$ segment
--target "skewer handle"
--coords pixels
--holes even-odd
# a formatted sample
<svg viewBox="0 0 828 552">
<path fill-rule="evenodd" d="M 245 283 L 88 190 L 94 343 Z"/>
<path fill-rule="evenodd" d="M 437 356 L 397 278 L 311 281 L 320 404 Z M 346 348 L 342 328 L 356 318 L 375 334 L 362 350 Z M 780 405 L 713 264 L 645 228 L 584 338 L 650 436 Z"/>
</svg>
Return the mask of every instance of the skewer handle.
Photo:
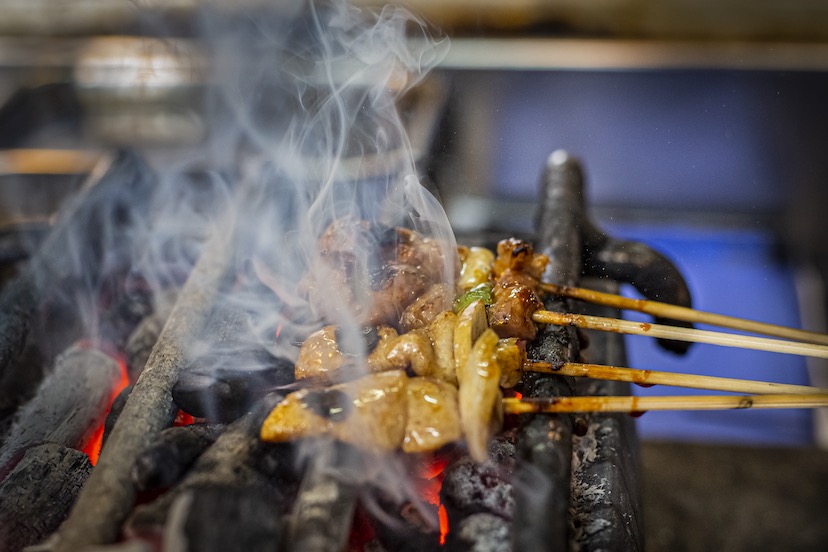
<svg viewBox="0 0 828 552">
<path fill-rule="evenodd" d="M 828 394 L 790 394 L 723 396 L 649 396 L 643 397 L 625 396 L 563 397 L 536 399 L 503 398 L 504 412 L 508 414 L 598 412 L 642 413 L 650 411 L 685 410 L 716 410 L 757 408 L 761 409 L 800 408 L 815 408 L 828 406 Z"/>
<path fill-rule="evenodd" d="M 821 358 L 828 358 L 828 346 L 758 337 L 646 323 L 610 318 L 539 310 L 533 314 L 533 320 L 538 323 L 568 326 L 633 335 L 644 335 L 659 338 L 710 344 Z"/>
<path fill-rule="evenodd" d="M 828 345 L 828 334 L 814 332 L 703 311 L 656 301 L 637 299 L 577 287 L 561 286 L 549 283 L 542 283 L 541 288 L 548 293 L 621 309 L 636 311 L 664 318 L 712 325 L 803 342 Z"/>
<path fill-rule="evenodd" d="M 536 361 L 527 361 L 524 365 L 524 370 L 569 376 L 627 382 L 643 385 L 661 385 L 751 394 L 778 394 L 782 393 L 801 394 L 828 393 L 828 389 L 803 385 L 786 384 L 742 379 L 637 369 L 623 367 L 584 363 L 565 363 L 558 368 L 549 363 Z"/>
</svg>

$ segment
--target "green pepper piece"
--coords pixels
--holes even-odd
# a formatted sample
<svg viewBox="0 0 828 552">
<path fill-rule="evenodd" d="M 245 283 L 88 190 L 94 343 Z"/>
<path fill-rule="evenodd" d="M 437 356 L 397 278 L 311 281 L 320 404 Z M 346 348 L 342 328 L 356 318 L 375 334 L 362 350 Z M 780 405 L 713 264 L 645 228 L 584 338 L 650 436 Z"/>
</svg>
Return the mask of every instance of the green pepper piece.
<svg viewBox="0 0 828 552">
<path fill-rule="evenodd" d="M 490 305 L 493 301 L 493 286 L 489 283 L 482 283 L 461 295 L 457 297 L 454 303 L 454 309 L 455 313 L 459 313 L 465 309 L 468 305 L 477 300 L 482 300 L 485 305 Z"/>
</svg>

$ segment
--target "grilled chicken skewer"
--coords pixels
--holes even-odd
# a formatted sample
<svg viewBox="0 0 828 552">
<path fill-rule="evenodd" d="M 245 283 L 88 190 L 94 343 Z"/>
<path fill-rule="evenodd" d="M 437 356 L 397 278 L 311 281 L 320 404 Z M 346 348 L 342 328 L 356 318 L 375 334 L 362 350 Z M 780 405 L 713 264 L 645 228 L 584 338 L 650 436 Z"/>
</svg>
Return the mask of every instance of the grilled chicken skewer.
<svg viewBox="0 0 828 552">
<path fill-rule="evenodd" d="M 356 319 L 369 324 L 358 343 L 343 339 L 337 326 L 326 326 L 306 339 L 296 364 L 295 377 L 333 385 L 319 389 L 304 389 L 288 395 L 271 413 L 261 428 L 263 440 L 281 441 L 326 434 L 371 450 L 415 452 L 430 451 L 464 438 L 473 460 L 486 461 L 489 440 L 502 424 L 504 413 L 575 411 L 629 411 L 653 409 L 814 407 L 824 405 L 825 390 L 816 388 L 571 363 L 558 368 L 545 363 L 528 361 L 523 343 L 535 337 L 538 323 L 550 323 L 554 314 L 542 310 L 540 277 L 549 259 L 533 253 L 530 244 L 514 239 L 500 241 L 496 254 L 482 248 L 460 248 L 462 267 L 456 288 L 463 293 L 454 304 L 456 313 L 446 309 L 455 290 L 435 280 L 436 270 L 421 267 L 434 246 L 400 229 L 382 229 L 381 247 L 402 250 L 404 255 L 382 253 L 379 257 L 399 268 L 379 285 L 385 295 L 380 305 L 358 312 Z M 522 401 L 502 398 L 502 388 L 516 385 L 526 370 L 752 393 L 776 393 L 762 397 L 651 398 L 643 402 L 638 397 L 564 397 Z M 337 234 L 345 227 L 369 234 L 377 231 L 359 220 L 335 223 L 323 237 L 322 261 L 342 277 L 353 272 L 350 241 Z M 418 280 L 418 296 L 396 290 L 397 286 L 407 287 L 405 274 L 428 274 L 428 278 Z M 334 287 L 350 289 L 345 307 L 361 292 L 344 281 Z M 310 298 L 319 282 L 309 280 Z"/>
</svg>

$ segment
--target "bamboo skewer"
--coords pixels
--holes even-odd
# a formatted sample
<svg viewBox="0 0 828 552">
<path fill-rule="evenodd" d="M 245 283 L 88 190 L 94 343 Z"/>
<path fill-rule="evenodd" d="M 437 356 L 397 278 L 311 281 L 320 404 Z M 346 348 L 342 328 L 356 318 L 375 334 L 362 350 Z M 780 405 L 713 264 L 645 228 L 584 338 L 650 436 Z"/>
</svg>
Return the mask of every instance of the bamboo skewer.
<svg viewBox="0 0 828 552">
<path fill-rule="evenodd" d="M 642 413 L 648 411 L 685 410 L 714 410 L 758 408 L 764 409 L 828 407 L 828 394 L 785 394 L 722 396 L 648 396 L 644 397 L 628 396 L 600 396 L 562 397 L 535 399 L 503 398 L 502 403 L 505 414 L 553 413 L 599 412 Z"/>
<path fill-rule="evenodd" d="M 661 385 L 751 394 L 828 394 L 828 389 L 809 386 L 720 377 L 635 369 L 622 367 L 583 363 L 564 363 L 558 368 L 549 363 L 537 361 L 527 361 L 524 365 L 524 370 L 569 376 L 628 382 L 644 385 Z"/>
<path fill-rule="evenodd" d="M 533 314 L 533 320 L 538 323 L 568 326 L 633 335 L 643 335 L 659 338 L 718 345 L 821 358 L 828 358 L 828 346 L 766 338 L 663 325 L 638 322 L 611 318 L 539 310 Z"/>
<path fill-rule="evenodd" d="M 828 334 L 814 332 L 703 311 L 671 304 L 654 301 L 628 298 L 623 296 L 575 287 L 561 286 L 549 283 L 541 283 L 541 288 L 548 293 L 626 310 L 632 310 L 664 318 L 712 325 L 803 342 L 828 345 Z"/>
</svg>

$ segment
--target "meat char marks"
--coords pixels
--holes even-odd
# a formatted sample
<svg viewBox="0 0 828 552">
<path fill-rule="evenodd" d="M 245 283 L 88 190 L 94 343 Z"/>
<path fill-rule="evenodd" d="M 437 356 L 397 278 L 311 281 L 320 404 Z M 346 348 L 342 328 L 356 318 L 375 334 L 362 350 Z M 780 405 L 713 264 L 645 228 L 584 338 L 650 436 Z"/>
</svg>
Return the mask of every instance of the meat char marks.
<svg viewBox="0 0 828 552">
<path fill-rule="evenodd" d="M 351 217 L 343 217 L 333 222 L 320 238 L 318 251 L 307 277 L 300 285 L 300 290 L 321 319 L 332 321 L 351 320 L 361 326 L 384 324 L 399 327 L 401 314 L 432 286 L 444 281 L 446 261 L 441 244 L 404 228 L 387 226 Z M 451 298 L 447 293 L 445 298 L 436 298 L 438 305 L 450 305 Z"/>
<path fill-rule="evenodd" d="M 495 280 L 493 292 L 495 300 L 489 308 L 489 325 L 501 337 L 514 337 L 532 341 L 537 335 L 537 327 L 531 318 L 534 312 L 543 308 L 539 284 L 541 276 L 549 260 L 544 254 L 535 254 L 531 245 L 524 241 L 512 238 L 499 241 L 497 248 L 497 256 L 492 267 L 492 275 Z"/>
</svg>

